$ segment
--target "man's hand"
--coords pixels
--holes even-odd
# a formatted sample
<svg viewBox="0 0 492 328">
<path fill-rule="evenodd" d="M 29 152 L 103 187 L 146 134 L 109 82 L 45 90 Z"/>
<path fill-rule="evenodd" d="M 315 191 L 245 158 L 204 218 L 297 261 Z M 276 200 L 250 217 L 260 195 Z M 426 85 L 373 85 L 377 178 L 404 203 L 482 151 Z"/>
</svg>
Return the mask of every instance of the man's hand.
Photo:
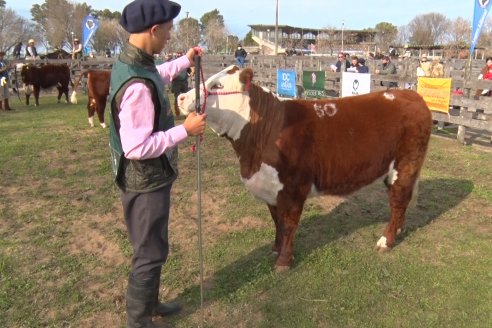
<svg viewBox="0 0 492 328">
<path fill-rule="evenodd" d="M 186 55 L 188 58 L 191 64 L 191 67 L 195 66 L 194 65 L 194 56 L 197 55 L 202 56 L 203 52 L 202 48 L 198 47 L 193 47 L 188 50 Z"/>
<path fill-rule="evenodd" d="M 206 125 L 205 121 L 206 117 L 206 114 L 201 114 L 199 115 L 195 112 L 193 112 L 188 115 L 183 124 L 189 136 L 193 135 L 194 136 L 199 135 L 203 133 Z"/>
</svg>

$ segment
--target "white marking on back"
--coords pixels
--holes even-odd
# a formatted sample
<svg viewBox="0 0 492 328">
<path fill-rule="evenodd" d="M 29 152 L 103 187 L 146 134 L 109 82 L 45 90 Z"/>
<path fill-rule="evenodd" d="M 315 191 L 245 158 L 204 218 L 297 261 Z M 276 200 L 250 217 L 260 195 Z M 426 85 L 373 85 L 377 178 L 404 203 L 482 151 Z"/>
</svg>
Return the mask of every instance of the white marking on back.
<svg viewBox="0 0 492 328">
<path fill-rule="evenodd" d="M 264 163 L 262 163 L 259 171 L 252 175 L 250 179 L 246 179 L 242 178 L 242 180 L 245 185 L 246 189 L 252 193 L 255 197 L 266 202 L 271 205 L 276 205 L 278 192 L 283 189 L 283 184 L 279 180 L 278 175 L 278 171 L 273 167 Z"/>
<path fill-rule="evenodd" d="M 329 103 L 322 105 L 315 103 L 313 106 L 315 112 L 317 116 L 321 118 L 325 116 L 329 116 L 330 117 L 334 116 L 337 112 L 338 110 L 335 104 L 333 103 Z"/>
<path fill-rule="evenodd" d="M 383 94 L 386 99 L 393 101 L 395 98 L 394 94 L 388 92 L 384 92 L 384 94 Z"/>
<path fill-rule="evenodd" d="M 398 176 L 398 171 L 394 169 L 394 165 L 395 161 L 393 160 L 390 164 L 388 172 L 388 180 L 387 180 L 390 185 L 393 185 L 396 180 L 397 180 Z"/>
</svg>

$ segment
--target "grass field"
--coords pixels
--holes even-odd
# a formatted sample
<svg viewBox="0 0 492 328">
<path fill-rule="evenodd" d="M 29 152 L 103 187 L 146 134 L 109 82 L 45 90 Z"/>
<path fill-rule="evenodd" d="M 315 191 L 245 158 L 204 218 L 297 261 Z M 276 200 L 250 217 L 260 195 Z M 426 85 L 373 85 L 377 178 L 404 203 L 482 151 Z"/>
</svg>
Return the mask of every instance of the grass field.
<svg viewBox="0 0 492 328">
<path fill-rule="evenodd" d="M 408 212 L 407 228 L 391 253 L 379 254 L 373 249 L 387 221 L 388 212 L 385 189 L 380 181 L 345 199 L 326 197 L 310 200 L 306 205 L 295 243 L 295 266 L 284 275 L 272 272 L 273 259 L 269 254 L 274 235 L 273 224 L 265 205 L 255 200 L 243 187 L 239 178 L 237 161 L 228 142 L 207 130 L 201 149 L 203 234 L 205 263 L 204 310 L 200 312 L 200 288 L 197 240 L 196 175 L 194 154 L 190 151 L 191 139 L 180 148 L 180 176 L 173 188 L 170 230 L 171 252 L 163 271 L 161 296 L 168 300 L 176 300 L 184 304 L 184 311 L 177 316 L 159 321 L 167 327 L 391 327 L 492 327 L 492 152 L 434 136 L 422 174 L 418 206 Z M 108 147 L 108 130 L 88 127 L 84 100 L 77 105 L 56 104 L 54 97 L 42 97 L 40 108 L 26 107 L 11 99 L 15 112 L 0 112 L 0 327 L 124 327 L 126 282 L 131 255 L 117 190 L 112 183 Z"/>
</svg>

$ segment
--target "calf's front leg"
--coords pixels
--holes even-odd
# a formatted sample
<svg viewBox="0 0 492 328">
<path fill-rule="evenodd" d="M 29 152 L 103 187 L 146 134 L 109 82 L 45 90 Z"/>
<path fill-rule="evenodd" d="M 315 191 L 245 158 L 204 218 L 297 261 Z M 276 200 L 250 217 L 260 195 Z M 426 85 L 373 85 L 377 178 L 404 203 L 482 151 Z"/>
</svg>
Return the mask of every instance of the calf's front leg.
<svg viewBox="0 0 492 328">
<path fill-rule="evenodd" d="M 284 202 L 277 205 L 278 222 L 277 225 L 277 234 L 279 234 L 280 240 L 280 252 L 275 264 L 275 272 L 284 272 L 290 269 L 293 263 L 293 255 L 294 239 L 298 226 L 302 212 L 304 202 L 297 204 L 290 202 Z"/>
</svg>

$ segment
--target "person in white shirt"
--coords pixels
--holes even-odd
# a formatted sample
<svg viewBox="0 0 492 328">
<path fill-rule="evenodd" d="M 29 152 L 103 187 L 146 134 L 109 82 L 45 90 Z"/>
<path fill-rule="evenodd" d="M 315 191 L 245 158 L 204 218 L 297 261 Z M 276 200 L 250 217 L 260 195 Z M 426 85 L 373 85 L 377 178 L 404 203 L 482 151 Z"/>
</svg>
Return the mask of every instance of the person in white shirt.
<svg viewBox="0 0 492 328">
<path fill-rule="evenodd" d="M 74 42 L 72 55 L 72 59 L 81 59 L 82 57 L 82 46 L 79 39 L 77 38 L 76 38 L 73 40 Z"/>
</svg>

